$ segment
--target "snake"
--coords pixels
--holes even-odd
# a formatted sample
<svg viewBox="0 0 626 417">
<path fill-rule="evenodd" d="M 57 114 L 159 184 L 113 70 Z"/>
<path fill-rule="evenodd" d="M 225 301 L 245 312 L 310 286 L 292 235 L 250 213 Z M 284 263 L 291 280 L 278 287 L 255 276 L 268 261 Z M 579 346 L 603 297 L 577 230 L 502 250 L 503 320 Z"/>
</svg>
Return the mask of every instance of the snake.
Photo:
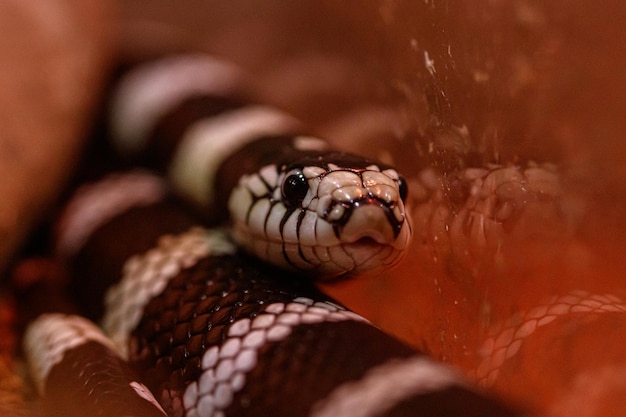
<svg viewBox="0 0 626 417">
<path fill-rule="evenodd" d="M 303 126 L 291 116 L 269 106 L 250 104 L 238 87 L 237 76 L 230 67 L 212 60 L 188 58 L 172 62 L 167 60 L 154 67 L 146 68 L 122 81 L 113 100 L 112 128 L 117 148 L 130 157 L 141 153 L 148 164 L 165 171 L 177 190 L 188 200 L 197 204 L 206 212 L 228 213 L 233 236 L 239 245 L 262 259 L 286 268 L 309 272 L 317 278 L 329 277 L 381 267 L 390 267 L 400 261 L 411 239 L 411 228 L 404 202 L 407 196 L 407 181 L 392 167 L 357 156 L 332 150 L 325 140 L 299 133 Z M 202 74 L 211 74 L 211 79 L 202 81 Z"/>
<path fill-rule="evenodd" d="M 111 175 L 77 188 L 55 223 L 54 252 L 71 270 L 71 293 L 80 313 L 52 310 L 40 315 L 26 329 L 23 347 L 34 383 L 50 415 L 217 417 L 230 416 L 518 416 L 522 413 L 468 383 L 460 374 L 375 327 L 365 319 L 321 292 L 314 283 L 367 271 L 379 273 L 403 260 L 413 233 L 405 206 L 408 190 L 406 179 L 392 166 L 331 148 L 326 141 L 308 134 L 295 118 L 270 106 L 251 101 L 242 85 L 242 74 L 231 65 L 203 54 L 164 58 L 135 68 L 120 81 L 111 101 L 111 139 L 121 158 L 145 168 Z"/>
</svg>

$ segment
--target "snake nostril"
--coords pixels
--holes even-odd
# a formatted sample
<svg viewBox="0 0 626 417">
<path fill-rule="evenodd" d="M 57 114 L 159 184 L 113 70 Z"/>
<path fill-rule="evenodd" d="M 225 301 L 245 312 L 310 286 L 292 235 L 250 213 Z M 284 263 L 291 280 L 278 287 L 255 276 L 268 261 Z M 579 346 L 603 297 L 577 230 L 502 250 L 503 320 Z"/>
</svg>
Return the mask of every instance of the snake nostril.
<svg viewBox="0 0 626 417">
<path fill-rule="evenodd" d="M 326 212 L 325 218 L 330 222 L 334 223 L 339 222 L 343 219 L 346 213 L 346 210 L 344 206 L 340 204 L 335 204 L 330 210 Z"/>
</svg>

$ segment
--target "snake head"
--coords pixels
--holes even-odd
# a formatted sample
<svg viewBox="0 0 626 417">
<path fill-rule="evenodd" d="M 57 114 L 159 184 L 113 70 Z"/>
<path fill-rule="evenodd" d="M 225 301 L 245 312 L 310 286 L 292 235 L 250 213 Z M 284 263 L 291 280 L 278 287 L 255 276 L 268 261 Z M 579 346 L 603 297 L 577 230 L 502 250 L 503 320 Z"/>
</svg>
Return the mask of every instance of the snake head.
<svg viewBox="0 0 626 417">
<path fill-rule="evenodd" d="M 287 163 L 264 166 L 258 173 L 244 176 L 232 194 L 229 205 L 234 224 L 234 238 L 246 249 L 261 258 L 282 267 L 308 272 L 317 277 L 328 278 L 348 273 L 389 267 L 402 260 L 411 238 L 411 228 L 405 207 L 408 190 L 405 179 L 393 168 L 345 152 L 309 152 Z"/>
</svg>

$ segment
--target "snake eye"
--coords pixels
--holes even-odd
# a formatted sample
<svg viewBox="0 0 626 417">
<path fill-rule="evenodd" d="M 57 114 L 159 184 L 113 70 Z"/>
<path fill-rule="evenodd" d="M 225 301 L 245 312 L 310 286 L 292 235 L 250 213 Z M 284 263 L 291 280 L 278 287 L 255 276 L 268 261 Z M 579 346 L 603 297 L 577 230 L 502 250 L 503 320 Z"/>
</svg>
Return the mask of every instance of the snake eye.
<svg viewBox="0 0 626 417">
<path fill-rule="evenodd" d="M 398 186 L 400 197 L 403 202 L 405 202 L 408 195 L 408 186 L 406 181 L 404 177 L 400 176 L 399 175 L 398 182 Z"/>
<path fill-rule="evenodd" d="M 308 182 L 306 178 L 301 170 L 292 170 L 282 183 L 282 195 L 284 200 L 288 205 L 293 206 L 299 205 L 305 197 L 309 189 Z"/>
</svg>

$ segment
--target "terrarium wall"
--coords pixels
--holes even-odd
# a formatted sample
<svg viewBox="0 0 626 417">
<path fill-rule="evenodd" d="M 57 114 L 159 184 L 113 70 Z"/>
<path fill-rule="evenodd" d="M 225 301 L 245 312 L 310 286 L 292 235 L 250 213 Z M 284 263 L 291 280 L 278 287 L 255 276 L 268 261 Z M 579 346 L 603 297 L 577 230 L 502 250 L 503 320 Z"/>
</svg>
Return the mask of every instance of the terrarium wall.
<svg viewBox="0 0 626 417">
<path fill-rule="evenodd" d="M 466 372 L 475 381 L 529 407 L 554 415 L 600 416 L 624 406 L 626 362 L 625 333 L 626 289 L 623 284 L 626 193 L 626 76 L 625 7 L 621 1 L 540 0 L 387 0 L 364 2 L 252 0 L 204 1 L 133 0 L 120 3 L 117 20 L 117 60 L 141 60 L 175 52 L 210 52 L 234 61 L 248 71 L 259 96 L 288 110 L 309 124 L 312 132 L 327 137 L 338 146 L 395 164 L 407 176 L 414 240 L 406 259 L 391 272 L 359 276 L 324 286 L 324 290 L 382 328 Z M 65 157 L 54 163 L 68 164 Z"/>
</svg>

